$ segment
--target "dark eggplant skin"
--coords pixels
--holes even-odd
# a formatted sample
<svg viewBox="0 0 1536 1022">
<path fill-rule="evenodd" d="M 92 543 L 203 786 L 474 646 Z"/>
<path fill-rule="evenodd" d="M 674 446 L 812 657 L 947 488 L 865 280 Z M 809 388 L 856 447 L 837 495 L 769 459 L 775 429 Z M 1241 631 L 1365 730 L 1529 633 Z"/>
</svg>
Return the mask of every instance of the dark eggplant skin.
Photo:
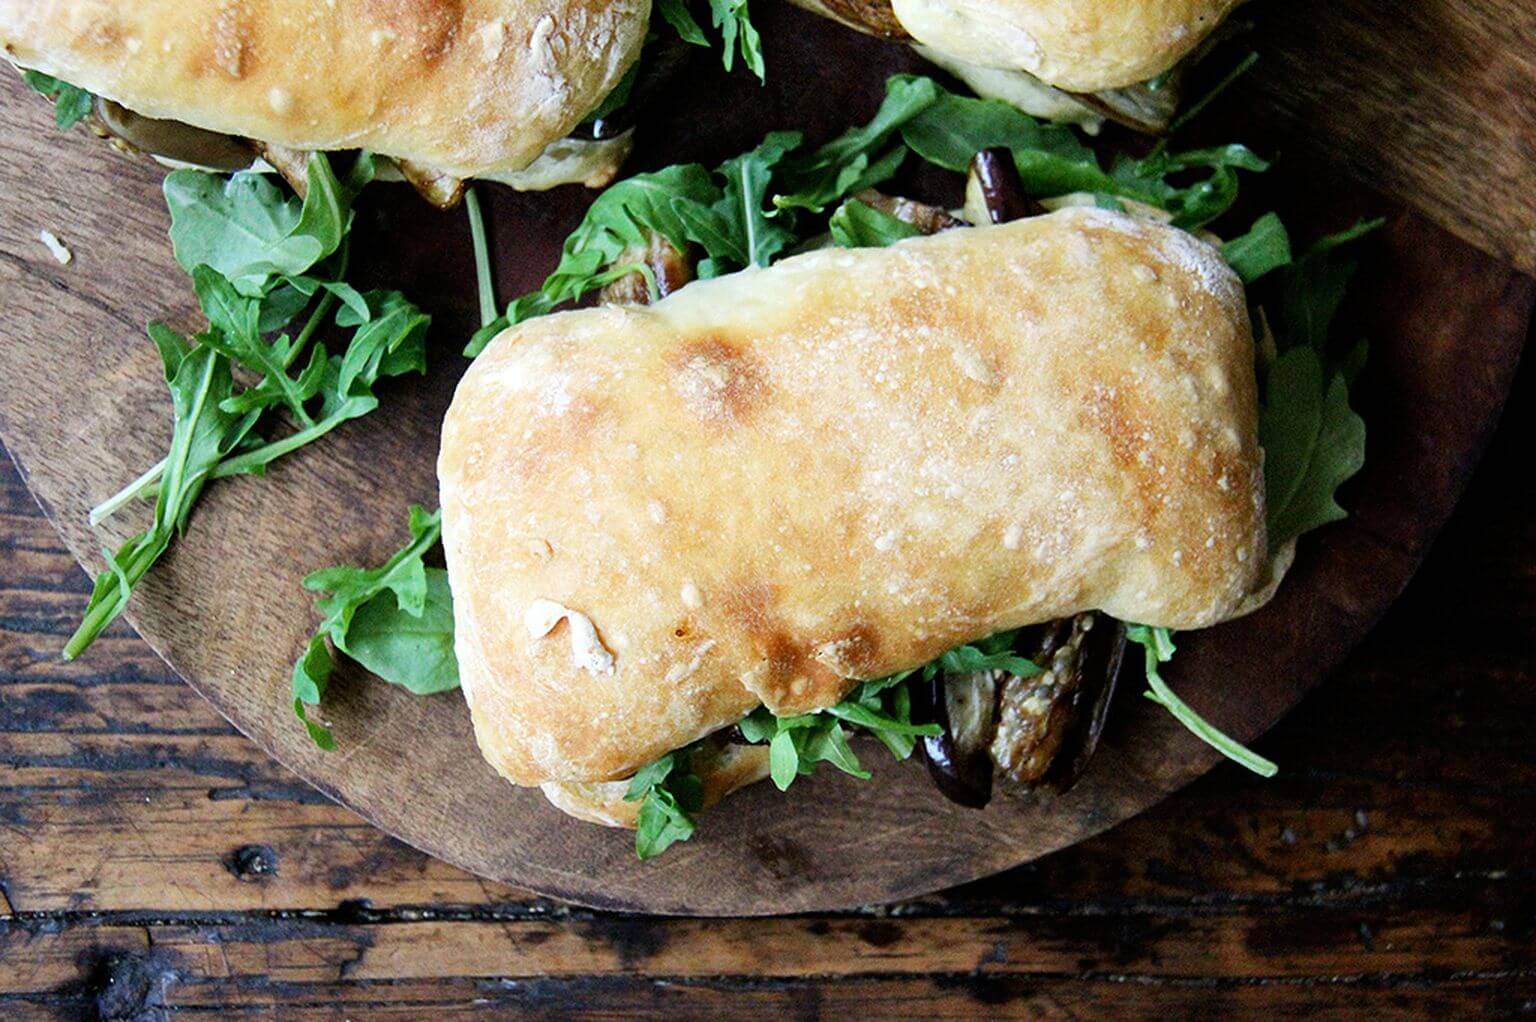
<svg viewBox="0 0 1536 1022">
<path fill-rule="evenodd" d="M 1004 789 L 1020 793 L 1063 792 L 1076 783 L 1097 745 L 1124 659 L 1125 625 L 1105 615 L 1090 612 L 1050 623 L 1033 658 L 1045 672 L 1032 678 L 1011 676 L 999 695 L 998 723 L 990 751 Z"/>
<path fill-rule="evenodd" d="M 1095 93 L 1069 93 L 1073 99 L 1110 120 L 1143 134 L 1162 135 L 1167 131 L 1177 110 L 1180 99 L 1179 82 L 1171 78 L 1160 89 L 1151 89 L 1146 83 Z"/>
<path fill-rule="evenodd" d="M 970 174 L 980 187 L 990 223 L 1001 224 L 1047 212 L 1040 203 L 1026 193 L 1010 151 L 1002 146 L 977 151 L 970 164 Z"/>
<path fill-rule="evenodd" d="M 1123 622 L 1103 614 L 1095 614 L 1094 626 L 1087 634 L 1079 669 L 1082 680 L 1074 697 L 1075 703 L 1068 734 L 1059 753 L 1041 783 L 1041 787 L 1061 794 L 1070 790 L 1082 776 L 1099 743 L 1120 676 L 1126 666 L 1127 630 Z"/>
<path fill-rule="evenodd" d="M 968 751 L 958 749 L 952 735 L 945 692 L 948 681 L 943 672 L 936 672 L 932 680 L 915 683 L 912 711 L 914 721 L 921 723 L 939 723 L 943 729 L 940 735 L 924 737 L 920 744 L 929 776 L 941 792 L 951 801 L 969 808 L 983 808 L 990 802 L 993 789 L 993 763 L 986 747 Z"/>
</svg>

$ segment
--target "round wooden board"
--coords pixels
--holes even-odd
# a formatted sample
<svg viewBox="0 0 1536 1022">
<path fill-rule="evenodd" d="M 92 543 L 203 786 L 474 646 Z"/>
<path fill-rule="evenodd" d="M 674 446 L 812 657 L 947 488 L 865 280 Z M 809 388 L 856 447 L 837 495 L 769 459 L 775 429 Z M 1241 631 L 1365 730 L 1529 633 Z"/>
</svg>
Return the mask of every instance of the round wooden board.
<svg viewBox="0 0 1536 1022">
<path fill-rule="evenodd" d="M 879 763 L 867 784 L 828 771 L 783 795 L 762 784 L 705 814 L 698 838 L 647 864 L 635 861 L 631 834 L 583 825 L 551 809 L 538 792 L 507 786 L 478 757 L 463 704 L 455 695 L 421 699 L 342 670 L 326 707 L 340 746 L 333 754 L 315 750 L 291 714 L 288 669 L 315 621 L 299 578 L 319 565 L 378 562 L 402 541 L 407 503 L 433 504 L 437 425 L 464 363 L 456 353 L 471 324 L 472 274 L 462 214 L 434 214 L 399 187 L 378 187 L 364 200 L 355 248 L 361 278 L 401 288 L 438 314 L 431 374 L 385 387 L 382 410 L 281 463 L 269 476 L 211 486 L 186 536 L 140 588 L 128 616 L 146 639 L 235 725 L 306 780 L 410 844 L 479 874 L 587 905 L 661 913 L 756 914 L 832 909 L 913 896 L 1000 871 L 1093 834 L 1148 807 L 1211 767 L 1217 757 L 1135 692 L 1124 692 L 1089 776 L 1065 798 L 1037 803 L 1001 801 L 978 813 L 944 802 L 916 764 Z M 1185 639 L 1171 679 L 1190 702 L 1240 739 L 1256 738 L 1338 662 L 1400 591 L 1455 502 L 1500 411 L 1527 327 L 1533 282 L 1413 213 L 1399 210 L 1369 244 L 1350 316 L 1374 345 L 1359 397 L 1370 431 L 1368 467 L 1346 492 L 1349 520 L 1307 539 L 1278 599 L 1253 617 Z M 118 544 L 143 523 L 136 513 L 91 530 L 85 513 L 162 454 L 170 407 L 143 324 L 154 317 L 188 328 L 199 322 L 188 281 L 171 260 L 157 168 L 118 157 L 80 134 L 55 134 L 45 108 L 8 80 L 0 113 L 0 380 L 0 434 L 71 548 L 93 572 L 102 546 Z M 804 127 L 817 137 L 869 116 L 887 72 L 919 67 L 907 53 L 775 5 L 758 12 L 773 59 L 770 87 L 702 72 L 649 128 L 633 166 L 722 158 L 749 146 L 768 128 Z M 535 285 L 590 198 L 580 188 L 524 196 L 488 188 L 503 297 Z M 1317 225 L 1335 227 L 1376 204 L 1341 198 L 1309 170 L 1304 209 Z M 77 257 L 61 268 L 36 239 L 39 228 L 55 230 Z M 1275 142 L 1243 117 L 1239 137 L 1269 149 Z M 1292 201 L 1290 218 L 1306 237 L 1309 217 Z"/>
</svg>

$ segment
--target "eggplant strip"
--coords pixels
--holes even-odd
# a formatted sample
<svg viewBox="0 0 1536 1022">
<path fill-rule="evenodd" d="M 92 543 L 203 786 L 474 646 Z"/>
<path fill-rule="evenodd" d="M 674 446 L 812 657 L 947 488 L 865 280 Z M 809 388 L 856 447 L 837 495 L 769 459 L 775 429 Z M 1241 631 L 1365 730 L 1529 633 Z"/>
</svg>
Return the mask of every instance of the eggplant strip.
<svg viewBox="0 0 1536 1022">
<path fill-rule="evenodd" d="M 662 235 L 652 232 L 646 247 L 633 246 L 621 252 L 613 265 L 620 266 L 632 263 L 646 264 L 654 278 L 657 298 L 664 298 L 693 280 L 695 276 L 694 260 L 679 250 Z M 606 304 L 650 304 L 652 298 L 650 283 L 642 273 L 635 272 L 626 275 L 604 286 L 599 292 L 599 302 Z"/>
</svg>

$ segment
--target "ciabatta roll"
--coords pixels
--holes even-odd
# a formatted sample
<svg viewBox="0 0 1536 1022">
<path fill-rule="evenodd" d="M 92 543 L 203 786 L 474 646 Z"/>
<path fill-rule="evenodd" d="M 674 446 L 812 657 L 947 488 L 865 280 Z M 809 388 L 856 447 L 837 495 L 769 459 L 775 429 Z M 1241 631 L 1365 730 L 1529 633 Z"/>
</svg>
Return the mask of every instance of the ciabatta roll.
<svg viewBox="0 0 1536 1022">
<path fill-rule="evenodd" d="M 1123 620 L 1187 630 L 1233 617 L 1265 575 L 1266 545 L 1252 339 L 1241 284 L 1214 247 L 1180 230 L 1104 210 L 1075 208 L 1003 225 L 957 229 L 876 249 L 827 249 L 686 287 L 651 307 L 615 306 L 553 314 L 504 331 L 463 377 L 444 425 L 439 463 L 444 543 L 453 592 L 461 679 L 483 755 L 519 785 L 616 781 L 668 752 L 733 723 L 762 704 L 783 715 L 831 706 L 855 683 L 926 663 L 952 647 L 1012 628 L 1096 609 Z"/>
</svg>

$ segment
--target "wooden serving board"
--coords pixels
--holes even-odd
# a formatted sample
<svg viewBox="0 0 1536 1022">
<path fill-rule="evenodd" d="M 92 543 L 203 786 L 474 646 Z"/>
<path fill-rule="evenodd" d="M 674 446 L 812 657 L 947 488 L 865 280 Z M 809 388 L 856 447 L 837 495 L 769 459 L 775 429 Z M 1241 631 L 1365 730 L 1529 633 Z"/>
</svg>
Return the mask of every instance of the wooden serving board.
<svg viewBox="0 0 1536 1022">
<path fill-rule="evenodd" d="M 152 646 L 239 728 L 307 780 L 401 839 L 474 872 L 591 906 L 671 913 L 750 914 L 829 909 L 906 897 L 983 876 L 1060 848 L 1139 812 L 1213 766 L 1217 757 L 1152 704 L 1124 692 L 1088 777 L 1065 798 L 968 811 L 944 802 L 917 764 L 891 764 L 871 749 L 876 778 L 865 784 L 829 771 L 783 795 L 761 784 L 705 814 L 698 838 L 647 864 L 634 860 L 631 834 L 582 825 L 499 780 L 480 759 L 459 697 L 416 698 L 343 669 L 325 709 L 336 728 L 338 751 L 315 750 L 291 715 L 288 669 L 315 621 L 299 578 L 324 564 L 378 562 L 402 542 L 407 503 L 435 504 L 433 466 L 438 422 L 465 363 L 456 354 L 472 323 L 472 272 L 463 215 L 430 212 L 402 188 L 375 188 L 363 201 L 354 251 L 363 281 L 400 287 L 438 315 L 430 375 L 384 386 L 381 410 L 282 462 L 267 476 L 211 486 L 183 540 L 140 587 L 128 616 Z M 1186 639 L 1170 679 L 1192 704 L 1242 740 L 1257 737 L 1335 666 L 1400 591 L 1455 502 L 1496 420 L 1520 352 L 1536 286 L 1517 270 L 1443 228 L 1530 269 L 1534 171 L 1519 161 L 1532 139 L 1532 68 L 1490 41 L 1536 20 L 1523 8 L 1485 0 L 1433 19 L 1425 8 L 1398 19 L 1399 4 L 1354 0 L 1259 9 L 1258 43 L 1286 51 L 1223 100 L 1228 132 L 1267 151 L 1302 152 L 1277 171 L 1304 185 L 1284 208 L 1300 235 L 1385 210 L 1390 224 L 1368 244 L 1349 319 L 1374 345 L 1358 401 L 1370 427 L 1368 466 L 1345 493 L 1351 519 L 1306 539 L 1280 596 L 1258 615 Z M 52 128 L 47 109 L 6 80 L 0 123 L 0 434 L 72 550 L 94 572 L 100 551 L 141 527 L 143 509 L 90 529 L 85 512 L 161 456 L 170 407 L 143 324 L 154 317 L 188 328 L 200 322 L 188 282 L 171 260 L 157 168 Z M 758 11 L 771 57 L 771 85 L 719 78 L 703 64 L 648 128 L 634 166 L 725 158 L 774 128 L 801 127 L 822 137 L 873 112 L 886 73 L 920 67 L 903 49 L 859 37 L 784 6 Z M 503 298 L 534 286 L 590 196 L 573 187 L 538 196 L 488 188 Z M 1509 82 L 1492 135 L 1472 146 L 1452 67 L 1423 64 L 1427 52 L 1477 55 L 1483 83 Z M 76 254 L 70 266 L 57 266 L 36 237 L 51 228 Z M 1396 202 L 1361 198 L 1348 177 L 1366 177 Z M 1491 167 L 1514 176 L 1508 182 L 1468 177 Z"/>
</svg>

